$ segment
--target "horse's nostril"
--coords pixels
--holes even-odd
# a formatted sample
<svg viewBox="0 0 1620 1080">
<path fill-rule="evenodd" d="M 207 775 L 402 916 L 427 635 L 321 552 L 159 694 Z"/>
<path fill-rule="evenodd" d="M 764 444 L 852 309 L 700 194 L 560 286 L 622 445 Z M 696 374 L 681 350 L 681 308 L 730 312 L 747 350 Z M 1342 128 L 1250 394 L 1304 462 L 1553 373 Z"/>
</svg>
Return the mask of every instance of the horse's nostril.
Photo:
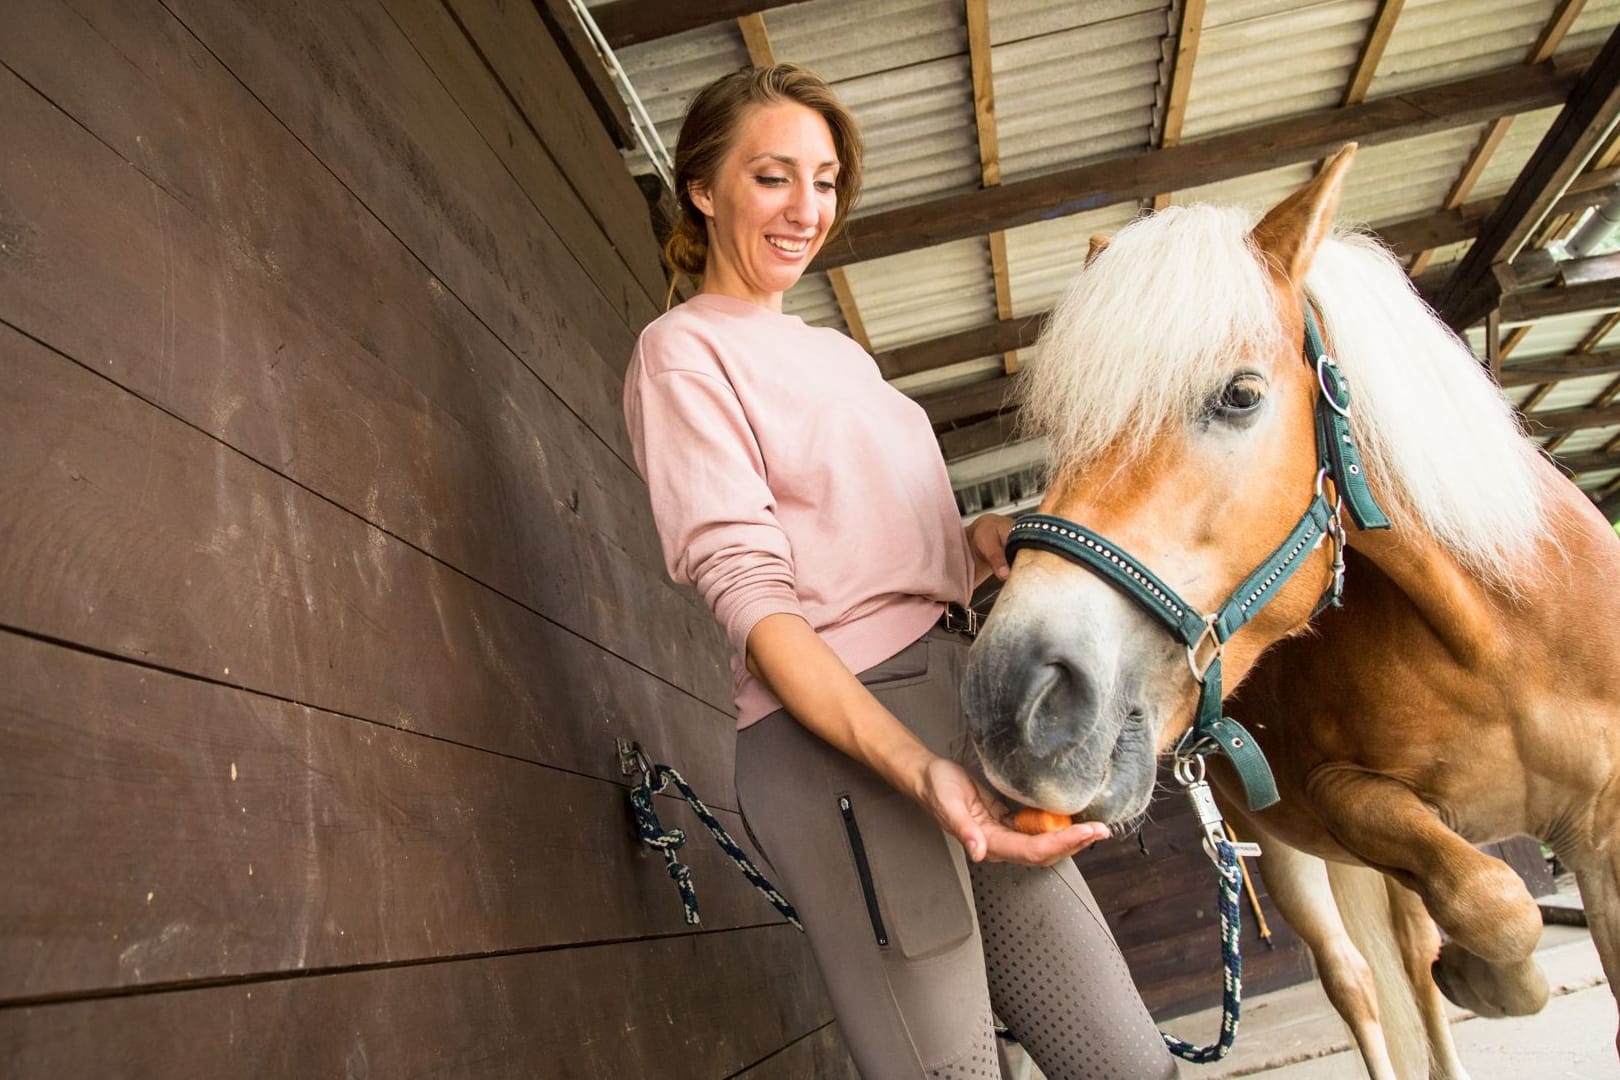
<svg viewBox="0 0 1620 1080">
<path fill-rule="evenodd" d="M 1096 707 L 1096 695 L 1092 680 L 1080 669 L 1060 656 L 1039 666 L 1032 677 L 1019 719 L 1020 734 L 1029 753 L 1042 758 L 1054 757 L 1074 743 L 1078 725 L 1090 724 Z"/>
</svg>

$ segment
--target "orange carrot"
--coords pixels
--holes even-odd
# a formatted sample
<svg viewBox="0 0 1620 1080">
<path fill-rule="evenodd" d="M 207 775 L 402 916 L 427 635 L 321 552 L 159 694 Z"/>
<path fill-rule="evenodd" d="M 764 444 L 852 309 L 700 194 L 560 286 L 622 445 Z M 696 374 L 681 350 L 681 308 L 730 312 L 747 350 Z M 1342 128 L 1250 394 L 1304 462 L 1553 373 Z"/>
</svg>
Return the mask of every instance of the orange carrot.
<svg viewBox="0 0 1620 1080">
<path fill-rule="evenodd" d="M 1023 808 L 1016 813 L 1013 824 L 1015 829 L 1023 834 L 1036 835 L 1060 830 L 1072 825 L 1072 818 L 1067 815 L 1034 808 Z"/>
</svg>

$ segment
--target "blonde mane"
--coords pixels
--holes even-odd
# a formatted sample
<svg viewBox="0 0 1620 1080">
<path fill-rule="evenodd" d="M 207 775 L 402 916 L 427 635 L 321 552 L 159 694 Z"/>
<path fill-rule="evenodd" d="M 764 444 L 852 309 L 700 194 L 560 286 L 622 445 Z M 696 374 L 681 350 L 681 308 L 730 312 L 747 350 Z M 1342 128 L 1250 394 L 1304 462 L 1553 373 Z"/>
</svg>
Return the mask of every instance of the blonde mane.
<svg viewBox="0 0 1620 1080">
<path fill-rule="evenodd" d="M 1054 473 L 1086 468 L 1108 449 L 1137 457 L 1167 428 L 1188 423 L 1232 374 L 1234 357 L 1275 348 L 1280 327 L 1267 277 L 1248 238 L 1254 219 L 1244 211 L 1200 205 L 1169 210 L 1133 221 L 1076 280 L 1052 314 L 1020 391 L 1024 429 L 1048 437 Z M 1399 263 L 1373 239 L 1342 232 L 1322 243 L 1305 284 L 1322 315 L 1324 333 L 1353 393 L 1352 426 L 1375 492 L 1398 528 L 1422 528 L 1470 570 L 1503 582 L 1547 531 L 1539 451 L 1520 431 L 1511 406 L 1474 356 L 1419 300 Z"/>
</svg>

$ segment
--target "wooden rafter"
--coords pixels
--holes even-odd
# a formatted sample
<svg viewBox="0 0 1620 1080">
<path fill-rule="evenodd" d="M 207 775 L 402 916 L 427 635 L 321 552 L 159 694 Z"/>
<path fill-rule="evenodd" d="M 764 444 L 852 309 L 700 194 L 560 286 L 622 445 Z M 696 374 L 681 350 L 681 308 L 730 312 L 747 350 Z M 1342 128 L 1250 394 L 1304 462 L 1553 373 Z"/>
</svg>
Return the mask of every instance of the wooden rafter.
<svg viewBox="0 0 1620 1080">
<path fill-rule="evenodd" d="M 801 0 L 615 0 L 592 9 L 592 16 L 611 47 L 615 49 L 668 36 L 729 19 L 789 5 Z"/>
<path fill-rule="evenodd" d="M 834 268 L 828 271 L 827 276 L 850 336 L 867 351 L 871 351 L 871 342 L 843 268 Z"/>
<path fill-rule="evenodd" d="M 1510 323 L 1531 322 L 1547 317 L 1620 308 L 1620 278 L 1588 282 L 1563 288 L 1546 288 L 1514 293 L 1501 297 L 1499 301 L 1503 320 Z"/>
<path fill-rule="evenodd" d="M 965 0 L 965 19 L 967 29 L 977 137 L 981 167 L 981 181 L 985 188 L 997 187 L 1001 181 L 992 60 L 992 44 L 987 0 Z M 992 230 L 988 236 L 997 318 L 1007 319 L 1013 316 L 1005 230 Z M 1017 371 L 1018 359 L 1015 350 L 1003 353 L 1003 371 L 1009 374 Z"/>
<path fill-rule="evenodd" d="M 1501 385 L 1508 389 L 1529 385 L 1620 371 L 1620 348 L 1589 352 L 1575 352 L 1561 356 L 1547 357 L 1504 366 L 1501 375 Z"/>
<path fill-rule="evenodd" d="M 1404 0 L 1381 0 L 1341 102 L 1343 106 L 1355 105 L 1365 100 L 1369 88 L 1404 5 Z"/>
<path fill-rule="evenodd" d="M 1447 210 L 1460 205 L 1469 195 L 1495 152 L 1513 119 L 1510 114 L 1498 118 L 1489 125 L 1464 166 L 1444 205 Z M 1586 0 L 1563 0 L 1543 27 L 1527 58 L 1528 63 L 1540 63 L 1553 55 Z M 1414 258 L 1410 272 L 1415 279 L 1428 265 L 1432 250 L 1425 250 Z"/>
<path fill-rule="evenodd" d="M 1586 0 L 1561 0 L 1554 12 L 1545 25 L 1530 53 L 1529 62 L 1537 63 L 1552 57 L 1584 7 Z"/>
<path fill-rule="evenodd" d="M 737 17 L 736 22 L 744 41 L 751 64 L 757 67 L 769 67 L 777 62 L 773 47 L 764 21 L 763 12 L 756 10 Z"/>
<path fill-rule="evenodd" d="M 1620 467 L 1620 453 L 1602 450 L 1597 450 L 1568 455 L 1555 456 L 1555 461 L 1573 474 L 1599 472 Z"/>
<path fill-rule="evenodd" d="M 1491 267 L 1515 256 L 1588 160 L 1609 134 L 1620 114 L 1620 29 L 1616 29 L 1571 94 L 1566 104 L 1520 175 L 1488 221 L 1440 295 L 1437 310 L 1453 327 L 1462 328 L 1479 321 L 1496 301 L 1500 290 Z"/>
<path fill-rule="evenodd" d="M 1176 49 L 1171 61 L 1168 87 L 1165 97 L 1165 111 L 1157 142 L 1158 148 L 1173 147 L 1180 144 L 1193 75 L 1202 32 L 1206 0 L 1183 0 L 1176 35 Z M 1152 208 L 1157 211 L 1168 205 L 1172 196 L 1167 190 L 1153 194 Z"/>
<path fill-rule="evenodd" d="M 821 253 L 822 267 L 889 255 L 997 230 L 1150 197 L 1163 190 L 1207 184 L 1324 156 L 1350 140 L 1372 145 L 1480 123 L 1506 112 L 1526 111 L 1564 102 L 1590 58 L 1584 54 L 1462 79 L 1453 82 L 1278 121 L 976 191 L 883 211 L 855 220 L 845 238 Z"/>
</svg>

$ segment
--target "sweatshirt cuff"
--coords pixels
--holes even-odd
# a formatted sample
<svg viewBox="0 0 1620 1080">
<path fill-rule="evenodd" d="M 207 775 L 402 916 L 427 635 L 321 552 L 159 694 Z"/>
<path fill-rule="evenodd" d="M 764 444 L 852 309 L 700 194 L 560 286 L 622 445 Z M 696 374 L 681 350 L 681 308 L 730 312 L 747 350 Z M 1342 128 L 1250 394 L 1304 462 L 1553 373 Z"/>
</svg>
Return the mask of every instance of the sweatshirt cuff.
<svg viewBox="0 0 1620 1080">
<path fill-rule="evenodd" d="M 726 621 L 727 633 L 738 656 L 746 660 L 746 644 L 748 637 L 755 625 L 770 614 L 786 613 L 805 617 L 796 595 L 789 590 L 783 589 L 750 600 L 734 611 Z"/>
</svg>

